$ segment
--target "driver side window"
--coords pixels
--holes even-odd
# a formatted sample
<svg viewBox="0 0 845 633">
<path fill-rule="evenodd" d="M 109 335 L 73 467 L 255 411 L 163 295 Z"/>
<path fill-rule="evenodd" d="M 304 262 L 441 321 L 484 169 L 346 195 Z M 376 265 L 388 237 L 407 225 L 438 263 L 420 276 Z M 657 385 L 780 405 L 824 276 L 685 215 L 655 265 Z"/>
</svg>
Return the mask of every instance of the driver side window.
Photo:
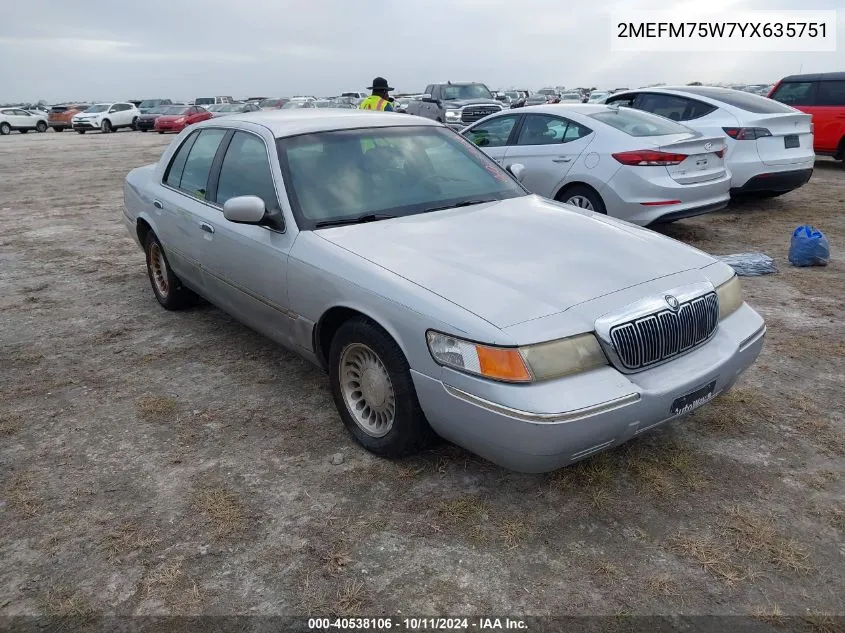
<svg viewBox="0 0 845 633">
<path fill-rule="evenodd" d="M 476 145 L 483 148 L 507 146 L 509 137 L 519 115 L 512 115 L 510 116 L 503 116 L 494 118 L 484 123 L 478 125 L 468 130 L 464 134 L 465 137 Z"/>
</svg>

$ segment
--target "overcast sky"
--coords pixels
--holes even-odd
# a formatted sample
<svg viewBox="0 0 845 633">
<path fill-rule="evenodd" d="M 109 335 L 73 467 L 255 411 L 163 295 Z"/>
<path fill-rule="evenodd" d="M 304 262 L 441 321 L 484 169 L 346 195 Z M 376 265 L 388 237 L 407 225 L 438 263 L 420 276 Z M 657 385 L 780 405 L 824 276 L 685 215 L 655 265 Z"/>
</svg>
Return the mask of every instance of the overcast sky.
<svg viewBox="0 0 845 633">
<path fill-rule="evenodd" d="M 536 89 L 546 85 L 616 87 L 635 87 L 658 82 L 673 83 L 729 81 L 756 83 L 772 82 L 789 73 L 845 70 L 845 41 L 835 53 L 630 53 L 610 51 L 610 12 L 621 8 L 644 9 L 703 5 L 724 9 L 724 21 L 737 9 L 834 9 L 836 0 L 680 0 L 671 5 L 664 0 L 356 0 L 28 0 L 4 3 L 0 25 L 0 102 L 44 99 L 48 101 L 130 99 L 161 97 L 181 99 L 215 95 L 250 96 L 331 95 L 368 86 L 375 75 L 386 76 L 397 90 L 420 93 L 427 83 L 444 80 L 484 80 L 491 88 L 520 87 Z M 845 12 L 839 13 L 838 31 L 843 32 Z"/>
</svg>

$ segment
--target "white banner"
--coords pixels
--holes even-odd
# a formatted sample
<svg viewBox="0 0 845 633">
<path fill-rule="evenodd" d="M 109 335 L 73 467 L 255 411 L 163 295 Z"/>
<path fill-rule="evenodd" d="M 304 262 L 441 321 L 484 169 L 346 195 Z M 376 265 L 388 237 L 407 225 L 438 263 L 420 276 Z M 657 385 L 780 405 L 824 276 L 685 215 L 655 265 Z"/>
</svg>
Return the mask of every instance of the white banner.
<svg viewBox="0 0 845 633">
<path fill-rule="evenodd" d="M 736 11 L 633 10 L 629 11 L 614 11 L 611 15 L 611 51 L 730 52 L 776 51 L 781 52 L 836 52 L 837 11 L 833 10 L 752 10 Z"/>
</svg>

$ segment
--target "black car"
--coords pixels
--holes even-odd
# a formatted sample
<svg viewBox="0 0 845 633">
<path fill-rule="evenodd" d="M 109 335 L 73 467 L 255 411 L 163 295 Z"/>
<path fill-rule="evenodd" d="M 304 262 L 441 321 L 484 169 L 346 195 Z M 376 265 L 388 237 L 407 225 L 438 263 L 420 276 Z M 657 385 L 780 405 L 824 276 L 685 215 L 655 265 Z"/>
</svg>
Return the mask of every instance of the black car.
<svg viewBox="0 0 845 633">
<path fill-rule="evenodd" d="M 155 121 L 157 117 L 165 113 L 165 111 L 172 107 L 183 104 L 168 104 L 166 105 L 161 105 L 151 108 L 145 113 L 141 114 L 136 121 L 136 129 L 145 132 L 154 129 Z"/>
</svg>

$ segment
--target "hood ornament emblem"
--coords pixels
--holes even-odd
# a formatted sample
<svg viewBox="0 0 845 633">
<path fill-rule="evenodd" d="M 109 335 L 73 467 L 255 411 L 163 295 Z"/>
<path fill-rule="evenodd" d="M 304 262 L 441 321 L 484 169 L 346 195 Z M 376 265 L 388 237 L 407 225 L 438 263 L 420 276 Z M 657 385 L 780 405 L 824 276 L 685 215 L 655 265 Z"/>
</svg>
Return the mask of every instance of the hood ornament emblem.
<svg viewBox="0 0 845 633">
<path fill-rule="evenodd" d="M 672 295 L 667 294 L 664 298 L 666 302 L 670 309 L 674 311 L 678 311 L 680 307 L 680 303 L 676 297 Z"/>
</svg>

